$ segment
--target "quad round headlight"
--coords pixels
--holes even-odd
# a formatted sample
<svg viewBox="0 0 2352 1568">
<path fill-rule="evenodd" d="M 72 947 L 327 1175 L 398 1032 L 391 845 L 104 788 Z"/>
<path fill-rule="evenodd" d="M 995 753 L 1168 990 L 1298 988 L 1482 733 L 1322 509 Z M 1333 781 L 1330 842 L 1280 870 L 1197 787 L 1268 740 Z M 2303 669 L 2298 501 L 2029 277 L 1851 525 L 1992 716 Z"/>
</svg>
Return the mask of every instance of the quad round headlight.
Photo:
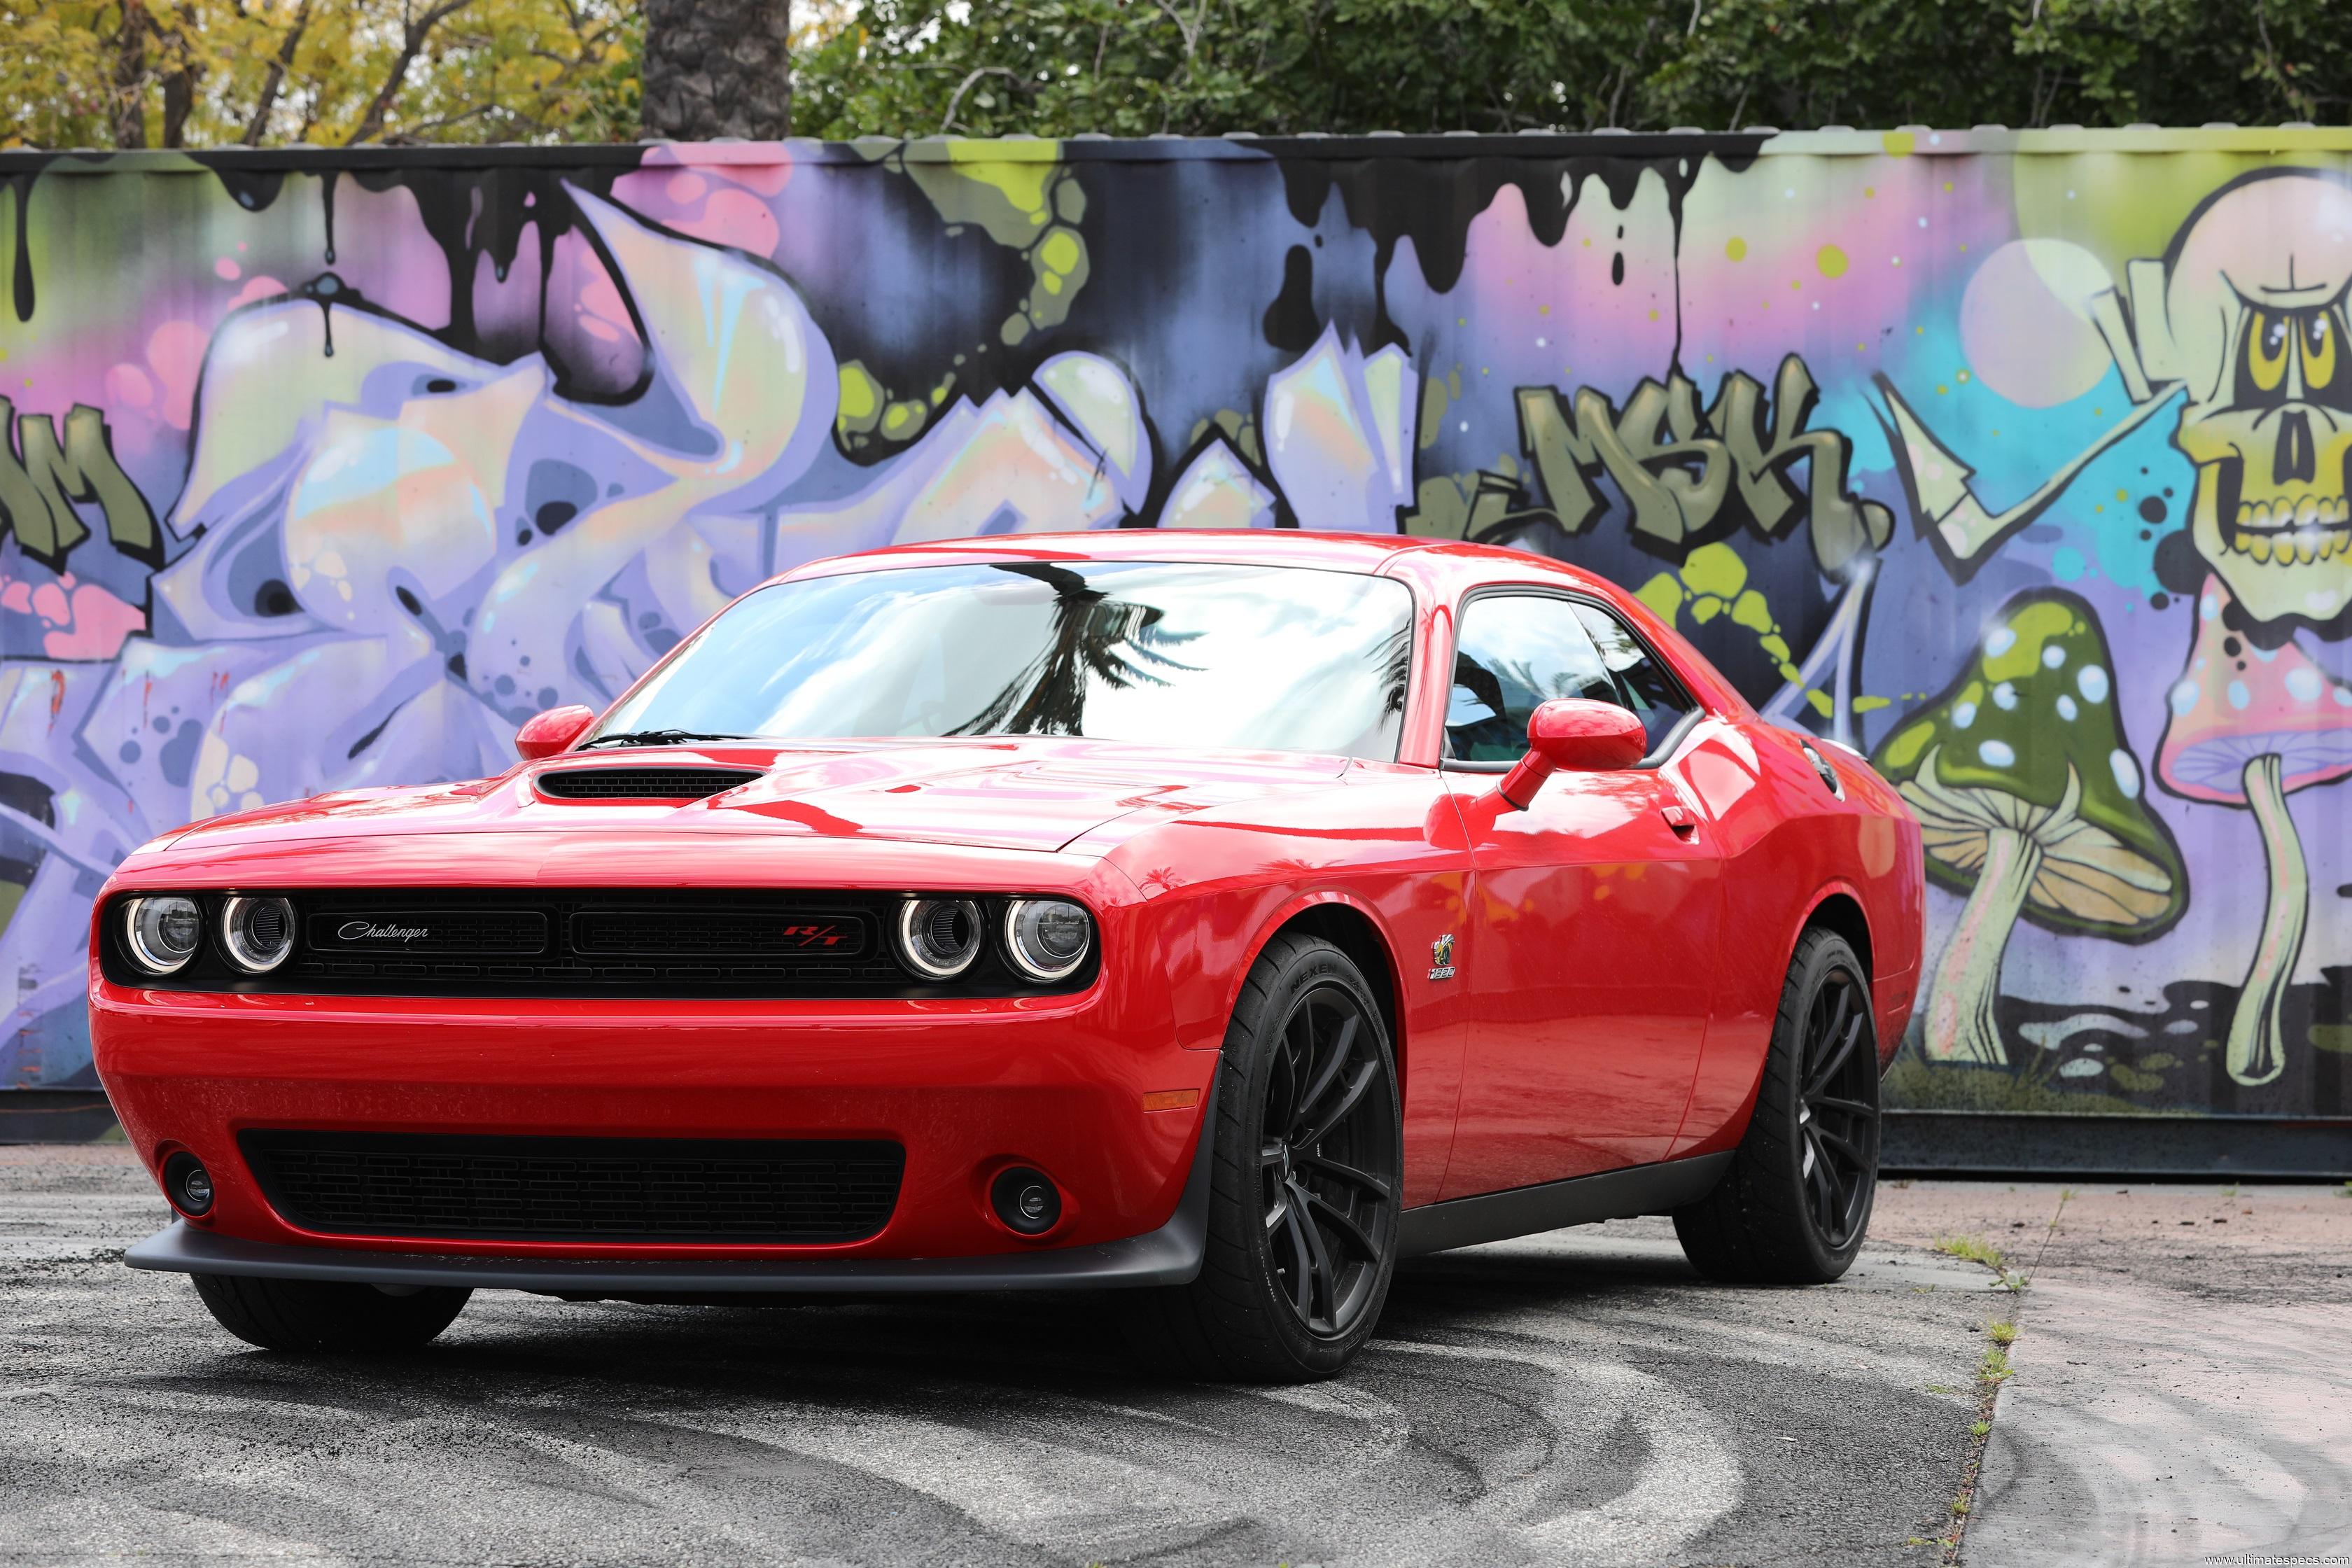
<svg viewBox="0 0 2352 1568">
<path fill-rule="evenodd" d="M 1087 958 L 1092 940 L 1092 921 L 1085 909 L 1075 902 L 1057 899 L 1015 900 L 1007 909 L 1004 925 L 1005 947 L 1016 968 L 1033 981 L 1048 982 L 1062 980 L 1076 971 Z"/>
<path fill-rule="evenodd" d="M 222 914 L 222 942 L 235 966 L 249 973 L 259 974 L 274 970 L 290 954 L 294 938 L 294 917 L 291 906 L 284 898 L 239 896 L 227 900 Z"/>
<path fill-rule="evenodd" d="M 902 958 L 921 975 L 933 980 L 952 979 L 970 968 L 982 946 L 983 922 L 979 906 L 970 900 L 910 900 L 903 906 L 898 922 L 898 944 Z"/>
<path fill-rule="evenodd" d="M 201 945 L 203 923 L 201 909 L 193 899 L 174 896 L 136 898 L 128 902 L 125 916 L 125 933 L 128 949 L 139 967 L 159 976 L 176 973 L 189 963 Z"/>
</svg>

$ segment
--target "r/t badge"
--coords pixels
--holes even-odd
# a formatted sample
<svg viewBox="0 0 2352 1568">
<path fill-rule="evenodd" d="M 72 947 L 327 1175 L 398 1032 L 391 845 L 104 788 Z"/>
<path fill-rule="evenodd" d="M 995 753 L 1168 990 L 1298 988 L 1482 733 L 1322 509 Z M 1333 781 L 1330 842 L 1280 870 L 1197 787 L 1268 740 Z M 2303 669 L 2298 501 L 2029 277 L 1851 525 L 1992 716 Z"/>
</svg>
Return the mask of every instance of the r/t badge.
<svg viewBox="0 0 2352 1568">
<path fill-rule="evenodd" d="M 1432 942 L 1432 954 L 1433 965 L 1427 977 L 1433 982 L 1446 981 L 1454 978 L 1454 935 L 1447 932 Z"/>
</svg>

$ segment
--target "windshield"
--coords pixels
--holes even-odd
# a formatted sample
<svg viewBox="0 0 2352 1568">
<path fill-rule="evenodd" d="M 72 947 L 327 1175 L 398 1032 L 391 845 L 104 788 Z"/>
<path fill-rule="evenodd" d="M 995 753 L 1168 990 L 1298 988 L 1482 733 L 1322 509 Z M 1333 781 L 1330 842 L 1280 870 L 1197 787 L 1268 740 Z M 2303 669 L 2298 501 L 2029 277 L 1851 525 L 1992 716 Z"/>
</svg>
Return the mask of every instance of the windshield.
<svg viewBox="0 0 2352 1568">
<path fill-rule="evenodd" d="M 755 591 L 726 611 L 598 728 L 599 739 L 659 733 L 787 739 L 1069 734 L 1173 746 L 1321 752 L 1389 761 L 1396 752 L 1411 649 L 1411 594 L 1395 580 L 1301 568 L 1153 563 L 1023 562 L 887 570 L 783 583 Z"/>
</svg>

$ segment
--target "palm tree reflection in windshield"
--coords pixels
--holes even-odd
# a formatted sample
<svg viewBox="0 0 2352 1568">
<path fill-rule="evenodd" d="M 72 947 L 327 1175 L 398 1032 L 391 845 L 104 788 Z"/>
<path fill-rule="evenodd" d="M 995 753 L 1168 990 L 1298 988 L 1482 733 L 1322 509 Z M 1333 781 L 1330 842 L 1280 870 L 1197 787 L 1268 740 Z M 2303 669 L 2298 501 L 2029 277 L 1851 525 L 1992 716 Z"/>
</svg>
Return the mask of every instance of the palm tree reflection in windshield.
<svg viewBox="0 0 2352 1568">
<path fill-rule="evenodd" d="M 975 716 L 946 734 L 1081 734 L 1089 679 L 1115 689 L 1171 684 L 1154 670 L 1197 673 L 1198 667 L 1184 664 L 1161 650 L 1166 646 L 1192 641 L 1199 633 L 1170 633 L 1160 626 L 1164 615 L 1160 607 L 1113 598 L 1073 571 L 1040 563 L 998 563 L 994 568 L 1043 582 L 1055 594 L 1051 642 Z"/>
</svg>

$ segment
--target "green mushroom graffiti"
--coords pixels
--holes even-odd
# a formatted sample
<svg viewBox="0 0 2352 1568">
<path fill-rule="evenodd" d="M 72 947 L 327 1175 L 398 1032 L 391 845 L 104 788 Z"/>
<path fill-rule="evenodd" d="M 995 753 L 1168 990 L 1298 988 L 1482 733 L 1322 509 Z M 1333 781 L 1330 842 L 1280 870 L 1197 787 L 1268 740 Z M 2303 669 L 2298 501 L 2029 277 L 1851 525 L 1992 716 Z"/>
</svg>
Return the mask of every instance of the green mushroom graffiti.
<svg viewBox="0 0 2352 1568">
<path fill-rule="evenodd" d="M 2055 931 L 2137 942 L 2161 934 L 2187 907 L 2186 876 L 2179 847 L 2143 800 L 2141 766 L 2126 744 L 2115 708 L 2107 642 L 2089 605 L 2070 592 L 2038 589 L 2011 598 L 1995 616 L 1973 661 L 1940 696 L 1893 730 L 1874 760 L 1921 818 L 1928 873 L 1937 882 L 1969 896 L 1931 980 L 1923 1022 L 1925 1052 L 1930 1060 L 2002 1065 L 2009 1059 L 1995 1016 L 2001 958 L 2015 921 L 2021 917 Z"/>
</svg>

